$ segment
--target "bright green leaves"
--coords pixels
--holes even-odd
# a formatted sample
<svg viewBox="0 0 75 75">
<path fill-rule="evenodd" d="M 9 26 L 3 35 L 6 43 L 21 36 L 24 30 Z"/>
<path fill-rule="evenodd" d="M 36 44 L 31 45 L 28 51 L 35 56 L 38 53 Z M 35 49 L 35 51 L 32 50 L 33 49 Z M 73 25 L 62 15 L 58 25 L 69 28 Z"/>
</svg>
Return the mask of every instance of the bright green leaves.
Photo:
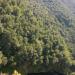
<svg viewBox="0 0 75 75">
<path fill-rule="evenodd" d="M 0 65 L 6 65 L 8 60 L 7 61 L 7 56 L 6 58 L 0 50 Z"/>
<path fill-rule="evenodd" d="M 2 59 L 3 55 L 1 51 L 0 53 L 0 64 L 2 64 Z"/>
</svg>

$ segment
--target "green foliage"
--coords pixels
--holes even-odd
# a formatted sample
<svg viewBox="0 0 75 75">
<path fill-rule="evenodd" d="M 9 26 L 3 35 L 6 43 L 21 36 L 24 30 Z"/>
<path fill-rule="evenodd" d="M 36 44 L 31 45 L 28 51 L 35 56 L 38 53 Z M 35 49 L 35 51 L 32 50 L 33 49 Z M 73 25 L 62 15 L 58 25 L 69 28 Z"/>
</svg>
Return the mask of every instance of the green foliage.
<svg viewBox="0 0 75 75">
<path fill-rule="evenodd" d="M 0 67 L 2 65 L 6 65 L 7 63 L 7 56 L 6 58 L 0 50 Z"/>
<path fill-rule="evenodd" d="M 49 0 L 49 1 L 47 0 L 46 2 L 45 0 L 42 0 L 45 6 L 47 6 L 49 12 L 50 12 L 50 14 L 53 13 L 54 16 L 55 16 L 55 19 L 58 19 L 56 20 L 58 24 L 59 27 L 59 30 L 61 34 L 63 36 L 73 52 L 73 55 L 74 55 L 75 43 L 74 41 L 75 41 L 75 39 L 74 39 L 75 36 L 74 33 L 75 33 L 75 14 L 72 12 L 72 10 L 70 9 L 70 7 L 68 8 L 68 6 L 66 6 L 71 4 L 71 6 L 74 6 L 73 4 L 71 4 L 71 2 L 74 3 L 73 1 L 63 1 L 63 0 L 58 0 L 57 2 L 56 0 Z M 65 4 L 66 2 L 68 2 L 67 4 Z M 70 4 L 68 4 L 70 2 Z M 62 2 L 65 2 L 65 3 Z M 74 9 L 74 8 L 73 9 Z"/>
<path fill-rule="evenodd" d="M 0 22 L 0 50 L 2 53 L 0 54 L 1 58 L 1 63 L 4 63 L 7 68 L 9 66 L 13 68 L 15 67 L 23 73 L 28 72 L 32 72 L 49 71 L 55 71 L 65 73 L 63 74 L 69 73 L 70 69 L 69 67 L 72 65 L 72 58 L 70 50 L 65 42 L 64 38 L 61 35 L 59 31 L 59 24 L 60 24 L 56 19 L 54 15 L 50 14 L 47 12 L 47 8 L 43 9 L 45 7 L 40 5 L 35 1 L 32 1 L 37 3 L 32 4 L 31 1 L 23 0 L 22 1 L 18 0 L 2 0 L 0 3 L 0 10 L 1 12 L 0 17 L 1 15 Z M 1 69 L 4 68 L 5 70 L 5 67 L 1 67 Z M 7 57 L 3 57 L 4 54 Z"/>
</svg>

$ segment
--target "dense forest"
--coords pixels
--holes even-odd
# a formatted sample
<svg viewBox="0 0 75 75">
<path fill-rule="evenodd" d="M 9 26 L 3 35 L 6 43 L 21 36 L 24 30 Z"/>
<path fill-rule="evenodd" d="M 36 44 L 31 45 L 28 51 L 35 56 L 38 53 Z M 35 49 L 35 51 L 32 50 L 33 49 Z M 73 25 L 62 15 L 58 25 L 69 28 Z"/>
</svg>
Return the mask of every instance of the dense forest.
<svg viewBox="0 0 75 75">
<path fill-rule="evenodd" d="M 74 71 L 75 71 L 75 50 L 74 52 L 75 46 L 75 9 L 71 6 L 74 4 L 70 4 L 65 1 L 69 1 L 67 0 L 0 0 L 0 73 L 6 73 L 6 75 L 28 75 L 26 74 L 31 73 L 50 72 L 57 72 L 58 74 L 60 73 L 63 75 L 75 75 Z"/>
</svg>

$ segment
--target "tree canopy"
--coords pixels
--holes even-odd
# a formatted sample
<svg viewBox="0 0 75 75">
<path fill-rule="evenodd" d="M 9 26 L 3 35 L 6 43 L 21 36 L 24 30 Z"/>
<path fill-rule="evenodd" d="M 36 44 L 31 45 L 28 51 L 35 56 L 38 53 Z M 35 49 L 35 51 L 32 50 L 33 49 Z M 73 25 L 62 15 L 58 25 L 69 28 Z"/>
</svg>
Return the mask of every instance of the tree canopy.
<svg viewBox="0 0 75 75">
<path fill-rule="evenodd" d="M 70 68 L 69 68 L 72 64 L 72 58 L 71 54 L 70 49 L 64 39 L 61 35 L 59 31 L 59 27 L 58 26 L 59 24 L 55 18 L 56 17 L 48 12 L 46 7 L 40 5 L 35 1 L 32 2 L 34 3 L 33 5 L 31 1 L 27 0 L 0 0 L 0 71 L 4 71 L 9 72 L 9 69 L 11 69 L 10 72 L 11 72 L 15 69 L 16 69 L 22 73 L 25 74 L 26 71 L 26 73 L 33 72 L 50 71 L 55 71 L 60 72 L 66 74 L 70 72 Z"/>
</svg>

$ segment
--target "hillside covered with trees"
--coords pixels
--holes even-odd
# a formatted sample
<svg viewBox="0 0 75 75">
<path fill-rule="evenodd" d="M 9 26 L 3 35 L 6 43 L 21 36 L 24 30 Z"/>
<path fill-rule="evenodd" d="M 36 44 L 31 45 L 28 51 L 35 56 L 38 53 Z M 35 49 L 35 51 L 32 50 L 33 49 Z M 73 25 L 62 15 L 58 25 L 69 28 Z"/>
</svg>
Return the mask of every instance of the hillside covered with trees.
<svg viewBox="0 0 75 75">
<path fill-rule="evenodd" d="M 75 24 L 75 16 L 71 10 L 65 4 L 58 0 L 57 1 L 55 0 L 0 0 L 0 72 L 4 73 L 8 73 L 10 75 L 25 75 L 29 73 L 33 73 L 46 72 L 56 72 L 60 73 L 64 75 L 71 75 L 72 70 L 71 67 L 75 65 L 74 61 L 74 57 L 72 55 L 75 48 L 75 33 Z"/>
</svg>

